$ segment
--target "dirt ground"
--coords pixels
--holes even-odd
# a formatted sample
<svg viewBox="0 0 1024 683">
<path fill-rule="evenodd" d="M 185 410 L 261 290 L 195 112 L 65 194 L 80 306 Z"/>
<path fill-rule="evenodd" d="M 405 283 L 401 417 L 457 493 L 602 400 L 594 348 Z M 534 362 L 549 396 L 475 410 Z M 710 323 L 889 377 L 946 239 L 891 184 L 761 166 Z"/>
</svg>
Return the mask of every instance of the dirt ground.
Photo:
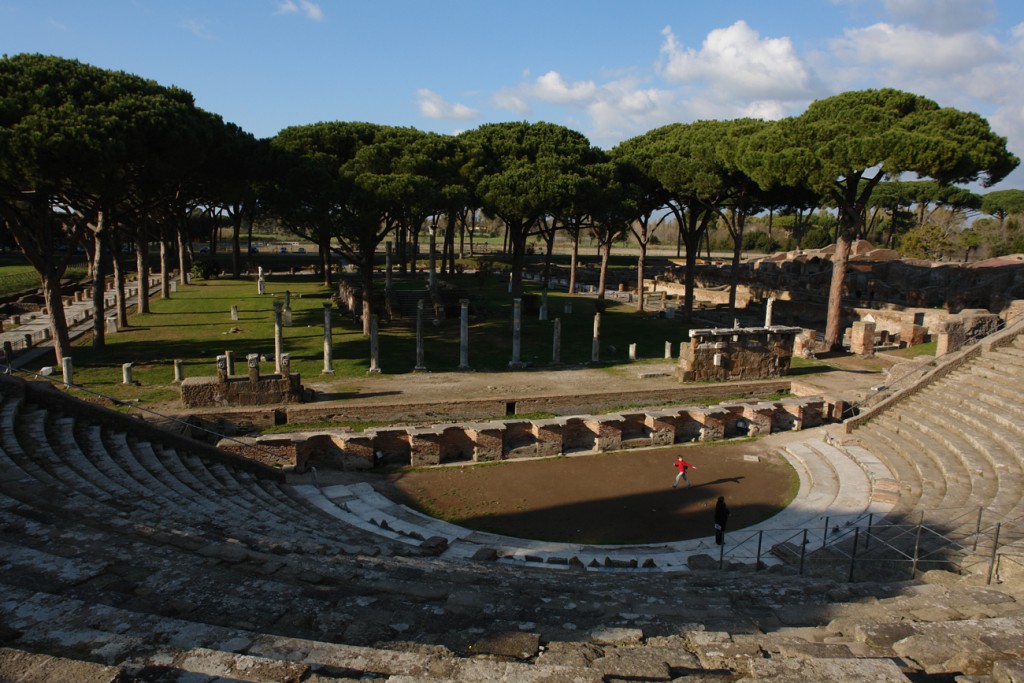
<svg viewBox="0 0 1024 683">
<path fill-rule="evenodd" d="M 372 484 L 392 499 L 467 527 L 522 538 L 594 544 L 642 544 L 704 537 L 713 534 L 713 509 L 718 496 L 725 496 L 732 513 L 728 528 L 735 530 L 766 520 L 784 507 L 795 493 L 799 480 L 789 464 L 760 441 L 732 441 L 522 461 L 508 461 L 480 466 L 459 465 L 396 473 L 389 476 L 367 475 Z M 514 397 L 596 393 L 612 389 L 653 390 L 679 386 L 672 376 L 674 361 L 640 363 L 603 369 L 577 368 L 555 371 L 488 373 L 429 373 L 378 377 L 355 381 L 359 401 L 386 403 L 479 398 L 494 395 Z M 894 361 L 880 358 L 865 359 L 847 355 L 827 359 L 832 368 L 825 372 L 796 374 L 803 394 L 840 396 L 847 400 L 859 400 L 884 380 L 886 370 Z M 690 473 L 691 488 L 672 489 L 675 458 L 680 454 L 697 468 Z"/>
<path fill-rule="evenodd" d="M 796 491 L 797 475 L 781 456 L 767 451 L 760 442 L 746 441 L 637 450 L 471 466 L 453 466 L 396 473 L 390 476 L 388 484 L 378 483 L 379 488 L 394 499 L 466 527 L 523 538 L 594 544 L 636 544 L 682 540 L 713 534 L 713 512 L 718 496 L 724 496 L 731 511 L 729 528 L 738 529 L 761 521 L 781 510 Z M 671 488 L 676 472 L 673 461 L 680 455 L 696 468 L 688 473 L 692 488 Z"/>
</svg>

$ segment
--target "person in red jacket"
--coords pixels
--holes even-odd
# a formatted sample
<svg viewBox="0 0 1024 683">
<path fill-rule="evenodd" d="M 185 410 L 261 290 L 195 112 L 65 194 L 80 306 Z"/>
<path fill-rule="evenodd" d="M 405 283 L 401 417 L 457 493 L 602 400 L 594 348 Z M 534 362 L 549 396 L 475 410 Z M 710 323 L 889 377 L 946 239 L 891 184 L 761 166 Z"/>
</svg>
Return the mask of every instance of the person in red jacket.
<svg viewBox="0 0 1024 683">
<path fill-rule="evenodd" d="M 691 485 L 687 476 L 687 471 L 690 469 L 696 469 L 696 467 L 686 462 L 680 457 L 675 461 L 675 466 L 678 471 L 672 487 L 677 489 L 680 479 L 686 481 L 686 486 L 688 489 Z"/>
</svg>

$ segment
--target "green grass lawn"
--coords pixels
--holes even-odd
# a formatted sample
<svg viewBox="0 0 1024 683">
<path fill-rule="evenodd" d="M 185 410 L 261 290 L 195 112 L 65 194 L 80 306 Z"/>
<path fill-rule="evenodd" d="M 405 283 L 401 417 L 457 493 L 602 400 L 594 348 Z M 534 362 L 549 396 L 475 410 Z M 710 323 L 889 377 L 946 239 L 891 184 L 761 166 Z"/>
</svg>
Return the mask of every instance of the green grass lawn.
<svg viewBox="0 0 1024 683">
<path fill-rule="evenodd" d="M 274 347 L 273 302 L 283 300 L 286 289 L 292 292 L 293 326 L 284 328 L 284 350 L 291 355 L 293 372 L 300 373 L 305 380 L 328 381 L 323 374 L 323 304 L 332 294 L 316 277 L 273 275 L 267 281 L 267 295 L 260 296 L 252 279 L 195 280 L 165 300 L 151 299 L 151 313 L 130 316 L 130 327 L 107 336 L 105 349 L 93 349 L 89 334 L 76 343 L 72 351 L 76 383 L 121 399 L 170 402 L 180 395 L 173 382 L 173 360 L 183 359 L 186 376 L 214 375 L 216 356 L 230 349 L 236 356 L 236 373 L 243 373 L 246 354 L 256 353 L 273 358 Z M 549 292 L 549 321 L 540 321 L 535 308 L 524 307 L 521 330 L 521 360 L 540 371 L 552 367 L 553 318 L 562 319 L 561 367 L 589 364 L 596 300 Z M 469 358 L 472 368 L 483 371 L 506 370 L 512 356 L 512 302 L 505 278 L 482 279 L 473 274 L 447 278 L 447 282 L 468 292 L 477 316 L 471 321 Z M 601 363 L 626 362 L 629 343 L 638 343 L 638 358 L 663 359 L 665 341 L 671 341 L 675 353 L 687 336 L 687 328 L 679 319 L 669 320 L 612 302 L 601 317 Z M 364 377 L 369 365 L 369 342 L 354 317 L 335 308 L 332 327 L 334 371 L 331 390 L 344 392 L 346 379 Z M 455 317 L 434 325 L 432 319 L 425 324 L 425 363 L 430 371 L 454 371 L 459 365 L 459 320 Z M 385 374 L 411 373 L 415 364 L 415 324 L 384 325 L 380 337 L 381 366 Z M 139 386 L 122 385 L 122 363 L 133 362 L 133 378 Z M 539 289 L 527 282 L 526 298 L 540 304 Z M 230 320 L 231 305 L 238 305 L 239 321 Z M 274 372 L 272 360 L 261 367 L 264 373 Z M 572 302 L 572 314 L 565 314 L 566 304 Z M 52 356 L 38 365 L 53 364 Z M 400 285 L 416 287 L 412 281 Z"/>
</svg>

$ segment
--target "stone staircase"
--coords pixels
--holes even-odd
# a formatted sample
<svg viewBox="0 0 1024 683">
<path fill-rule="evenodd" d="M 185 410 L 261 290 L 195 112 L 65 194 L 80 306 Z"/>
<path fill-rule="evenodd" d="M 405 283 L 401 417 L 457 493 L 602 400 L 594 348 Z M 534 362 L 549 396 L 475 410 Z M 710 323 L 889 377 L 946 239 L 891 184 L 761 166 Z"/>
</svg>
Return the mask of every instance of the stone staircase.
<svg viewBox="0 0 1024 683">
<path fill-rule="evenodd" d="M 0 680 L 151 681 L 666 681 L 686 677 L 709 681 L 948 680 L 954 674 L 988 677 L 970 680 L 1021 680 L 1024 586 L 1011 580 L 990 588 L 977 578 L 930 571 L 917 582 L 847 583 L 730 565 L 732 571 L 687 570 L 686 563 L 633 569 L 605 562 L 607 547 L 592 555 L 600 565 L 551 562 L 565 549 L 526 548 L 523 555 L 486 562 L 466 559 L 468 549 L 503 548 L 494 540 L 398 509 L 366 487 L 287 483 L 281 474 L 69 398 L 60 392 L 0 376 Z M 872 507 L 870 462 L 851 464 L 834 445 L 804 436 L 785 444 L 820 506 L 862 513 Z M 800 498 L 786 513 L 794 523 L 823 511 Z"/>
</svg>

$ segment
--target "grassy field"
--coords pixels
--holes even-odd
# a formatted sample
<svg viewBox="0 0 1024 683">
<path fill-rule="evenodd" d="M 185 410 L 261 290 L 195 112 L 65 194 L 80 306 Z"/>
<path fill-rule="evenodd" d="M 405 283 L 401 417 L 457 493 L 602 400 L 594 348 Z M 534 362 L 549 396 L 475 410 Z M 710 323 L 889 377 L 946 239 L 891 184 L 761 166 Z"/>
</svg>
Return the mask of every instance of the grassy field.
<svg viewBox="0 0 1024 683">
<path fill-rule="evenodd" d="M 152 313 L 130 316 L 130 327 L 106 337 L 106 348 L 94 349 L 87 334 L 73 348 L 76 382 L 116 398 L 167 401 L 177 399 L 178 389 L 172 384 L 174 359 L 183 359 L 186 376 L 213 375 L 217 355 L 232 349 L 240 366 L 249 352 L 273 358 L 273 302 L 282 300 L 286 289 L 292 292 L 293 326 L 284 328 L 284 346 L 292 360 L 292 371 L 320 380 L 323 363 L 323 304 L 332 294 L 312 275 L 272 276 L 267 281 L 267 295 L 259 296 L 254 279 L 196 280 L 166 300 L 152 299 Z M 512 353 L 512 301 L 503 278 L 482 279 L 473 274 L 448 278 L 448 282 L 467 291 L 477 315 L 470 325 L 470 365 L 479 370 L 501 370 L 507 368 Z M 611 364 L 627 361 L 629 343 L 638 343 L 638 358 L 663 359 L 665 341 L 671 341 L 676 351 L 688 332 L 681 320 L 669 320 L 613 302 L 601 317 L 601 361 Z M 562 319 L 561 367 L 590 363 L 595 299 L 549 293 L 550 317 Z M 351 315 L 335 309 L 332 329 L 334 366 L 332 390 L 344 391 L 346 378 L 364 377 L 369 365 L 369 340 L 361 335 L 361 326 Z M 425 363 L 431 371 L 455 371 L 459 363 L 459 319 L 425 324 Z M 388 375 L 411 372 L 415 364 L 415 326 L 411 325 L 382 325 L 380 341 L 381 367 Z M 540 320 L 528 305 L 523 313 L 521 333 L 521 360 L 536 368 L 550 367 L 552 358 L 553 322 Z M 121 385 L 122 363 L 133 362 L 133 376 L 139 386 Z M 526 296 L 539 303 L 539 292 L 528 283 Z M 231 321 L 231 305 L 238 305 L 239 321 Z M 400 286 L 423 287 L 422 280 L 402 282 Z M 273 372 L 272 362 L 263 366 L 265 372 Z M 563 312 L 570 301 L 573 314 Z M 38 365 L 53 364 L 52 356 Z"/>
</svg>

